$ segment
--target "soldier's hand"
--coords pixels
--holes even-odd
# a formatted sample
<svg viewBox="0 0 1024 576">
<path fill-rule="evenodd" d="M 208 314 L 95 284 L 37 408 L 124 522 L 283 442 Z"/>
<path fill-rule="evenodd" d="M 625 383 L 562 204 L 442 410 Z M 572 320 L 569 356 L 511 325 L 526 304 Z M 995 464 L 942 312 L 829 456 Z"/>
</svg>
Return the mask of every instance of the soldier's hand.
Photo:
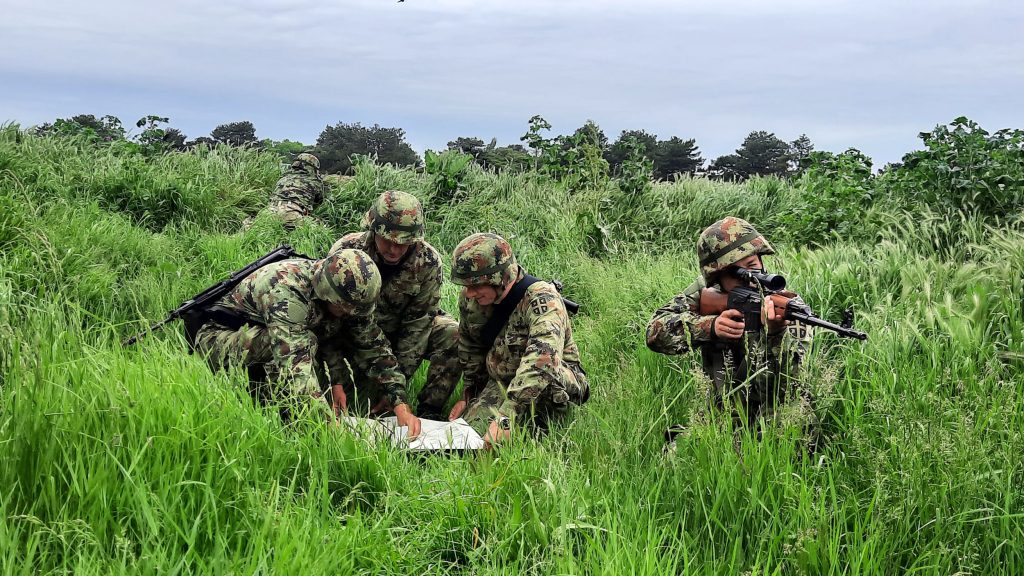
<svg viewBox="0 0 1024 576">
<path fill-rule="evenodd" d="M 492 420 L 489 425 L 487 432 L 484 437 L 484 448 L 489 449 L 493 447 L 493 445 L 511 436 L 511 432 L 509 430 L 505 430 L 500 427 L 497 420 Z"/>
<path fill-rule="evenodd" d="M 744 330 L 743 314 L 739 310 L 731 309 L 727 309 L 717 316 L 714 322 L 714 327 L 715 335 L 718 339 L 731 340 L 738 340 L 743 336 Z"/>
<path fill-rule="evenodd" d="M 404 427 L 408 427 L 408 438 L 411 440 L 415 438 L 420 434 L 421 428 L 421 424 L 420 419 L 413 415 L 408 405 L 403 403 L 394 408 L 398 425 Z"/>
<path fill-rule="evenodd" d="M 455 403 L 455 404 L 452 408 L 449 415 L 449 420 L 453 421 L 461 417 L 467 406 L 467 400 L 461 399 Z"/>
<path fill-rule="evenodd" d="M 785 309 L 784 307 L 777 306 L 773 298 L 766 298 L 763 305 L 764 321 L 768 328 L 768 333 L 777 333 L 785 328 L 790 322 L 784 319 Z"/>
<path fill-rule="evenodd" d="M 343 413 L 347 412 L 347 396 L 342 385 L 332 385 L 331 390 L 331 405 L 336 418 L 340 418 Z"/>
</svg>

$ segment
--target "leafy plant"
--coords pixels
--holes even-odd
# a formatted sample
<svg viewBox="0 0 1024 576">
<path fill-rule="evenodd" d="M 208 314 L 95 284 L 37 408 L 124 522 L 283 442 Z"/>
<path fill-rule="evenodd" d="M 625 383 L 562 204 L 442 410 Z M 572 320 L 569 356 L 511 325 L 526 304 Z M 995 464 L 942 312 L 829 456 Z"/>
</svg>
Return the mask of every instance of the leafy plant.
<svg viewBox="0 0 1024 576">
<path fill-rule="evenodd" d="M 625 159 L 621 162 L 620 175 L 617 182 L 620 191 L 628 197 L 643 194 L 649 191 L 652 185 L 653 161 L 645 155 L 645 151 L 641 144 L 633 137 L 621 144 L 625 154 Z"/>
<path fill-rule="evenodd" d="M 865 211 L 875 199 L 874 181 L 871 171 L 871 159 L 858 150 L 852 148 L 840 154 L 825 152 L 811 152 L 803 176 L 797 183 L 798 197 L 787 202 L 777 219 L 791 237 L 809 243 L 820 243 L 837 235 L 841 237 L 859 236 L 868 232 L 863 219 Z"/>
<path fill-rule="evenodd" d="M 451 204 L 457 201 L 465 191 L 463 184 L 469 166 L 473 160 L 473 156 L 452 150 L 438 153 L 428 149 L 425 154 L 425 164 L 424 169 L 426 173 L 432 176 L 431 185 L 434 200 L 440 202 Z"/>
<path fill-rule="evenodd" d="M 597 133 L 596 125 L 591 129 L 591 123 L 571 135 L 547 139 L 540 133 L 551 129 L 550 124 L 540 116 L 535 116 L 530 119 L 530 129 L 521 139 L 534 151 L 537 170 L 564 184 L 571 190 L 598 189 L 607 184 L 609 177 L 609 163 L 604 157 L 604 150 L 595 137 Z"/>
<path fill-rule="evenodd" d="M 966 117 L 958 117 L 949 125 L 939 125 L 932 131 L 919 134 L 926 149 L 905 154 L 900 164 L 889 167 L 879 179 L 886 193 L 911 205 L 927 205 L 933 209 L 948 213 L 962 211 L 994 220 L 1024 208 L 1024 130 L 1003 129 L 991 134 Z"/>
</svg>

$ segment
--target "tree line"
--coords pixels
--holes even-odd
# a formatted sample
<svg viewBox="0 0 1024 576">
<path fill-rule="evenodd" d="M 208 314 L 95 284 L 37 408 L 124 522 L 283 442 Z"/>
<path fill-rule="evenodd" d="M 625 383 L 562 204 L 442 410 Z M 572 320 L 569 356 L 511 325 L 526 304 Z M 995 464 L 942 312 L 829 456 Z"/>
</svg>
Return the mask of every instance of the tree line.
<svg viewBox="0 0 1024 576">
<path fill-rule="evenodd" d="M 752 131 L 734 152 L 708 161 L 703 157 L 695 140 L 674 136 L 663 139 L 643 129 L 623 130 L 613 142 L 596 123 L 590 120 L 570 134 L 548 137 L 551 126 L 541 116 L 530 119 L 529 131 L 520 138 L 522 143 L 498 147 L 497 140 L 464 135 L 447 142 L 447 150 L 465 154 L 485 169 L 523 171 L 544 166 L 571 165 L 579 155 L 589 155 L 593 165 L 599 158 L 604 163 L 599 167 L 612 176 L 621 176 L 630 157 L 650 163 L 650 176 L 657 180 L 671 179 L 677 174 L 688 175 L 699 174 L 722 180 L 743 180 L 754 175 L 792 175 L 800 171 L 802 162 L 808 159 L 815 146 L 805 134 L 790 143 L 767 131 Z M 40 134 L 82 135 L 97 143 L 124 142 L 137 146 L 144 152 L 184 151 L 200 146 L 224 145 L 254 147 L 274 152 L 287 161 L 304 150 L 319 155 L 323 172 L 344 174 L 351 172 L 354 155 L 374 156 L 378 162 L 404 166 L 423 166 L 423 161 L 407 141 L 402 128 L 341 122 L 324 127 L 314 145 L 288 140 L 259 139 L 252 121 L 237 121 L 218 125 L 209 134 L 189 140 L 178 128 L 169 127 L 169 118 L 153 115 L 143 117 L 136 122 L 137 133 L 130 133 L 118 118 L 110 115 L 99 117 L 83 114 L 46 123 L 35 129 Z"/>
</svg>

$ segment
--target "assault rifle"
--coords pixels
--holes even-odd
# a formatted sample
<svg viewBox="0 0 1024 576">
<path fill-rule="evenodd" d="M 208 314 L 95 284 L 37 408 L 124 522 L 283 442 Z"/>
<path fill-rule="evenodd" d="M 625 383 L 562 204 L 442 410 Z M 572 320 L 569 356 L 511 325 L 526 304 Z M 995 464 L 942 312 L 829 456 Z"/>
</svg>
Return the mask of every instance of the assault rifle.
<svg viewBox="0 0 1024 576">
<path fill-rule="evenodd" d="M 563 296 L 562 299 L 564 305 L 567 311 L 571 316 L 577 314 L 580 308 L 580 304 Z M 557 292 L 562 293 L 564 286 L 563 282 L 557 279 L 552 279 L 551 282 L 554 286 Z"/>
<path fill-rule="evenodd" d="M 282 244 L 265 255 L 233 273 L 225 279 L 187 300 L 170 312 L 165 319 L 152 325 L 145 331 L 135 335 L 123 341 L 122 345 L 126 347 L 132 345 L 147 334 L 159 330 L 165 325 L 177 319 L 181 319 L 185 322 L 186 337 L 191 350 L 194 346 L 194 337 L 206 319 L 207 308 L 211 306 L 235 287 L 245 278 L 257 270 L 265 266 L 285 259 L 306 257 L 294 251 L 292 247 L 286 244 Z"/>
<path fill-rule="evenodd" d="M 776 310 L 783 310 L 783 319 L 830 330 L 842 337 L 866 340 L 868 334 L 852 329 L 852 310 L 846 312 L 846 318 L 842 324 L 835 324 L 819 318 L 808 305 L 797 299 L 795 293 L 785 290 L 786 280 L 782 275 L 758 272 L 738 267 L 734 272 L 741 281 L 748 282 L 747 286 L 738 286 L 726 294 L 716 289 L 703 288 L 700 295 L 700 315 L 717 315 L 728 309 L 740 310 L 743 314 L 744 330 L 748 332 L 758 332 L 763 329 L 762 306 L 765 297 L 772 300 Z"/>
</svg>

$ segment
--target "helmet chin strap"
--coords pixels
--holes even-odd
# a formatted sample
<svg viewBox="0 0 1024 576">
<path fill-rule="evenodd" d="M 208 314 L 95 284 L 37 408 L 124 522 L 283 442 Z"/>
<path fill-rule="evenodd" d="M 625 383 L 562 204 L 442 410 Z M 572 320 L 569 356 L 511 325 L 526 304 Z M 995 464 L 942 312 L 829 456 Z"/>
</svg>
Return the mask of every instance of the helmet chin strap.
<svg viewBox="0 0 1024 576">
<path fill-rule="evenodd" d="M 494 304 L 500 303 L 505 298 L 515 285 L 519 276 L 518 269 L 517 272 L 507 284 L 500 287 L 501 291 L 495 300 Z"/>
</svg>

